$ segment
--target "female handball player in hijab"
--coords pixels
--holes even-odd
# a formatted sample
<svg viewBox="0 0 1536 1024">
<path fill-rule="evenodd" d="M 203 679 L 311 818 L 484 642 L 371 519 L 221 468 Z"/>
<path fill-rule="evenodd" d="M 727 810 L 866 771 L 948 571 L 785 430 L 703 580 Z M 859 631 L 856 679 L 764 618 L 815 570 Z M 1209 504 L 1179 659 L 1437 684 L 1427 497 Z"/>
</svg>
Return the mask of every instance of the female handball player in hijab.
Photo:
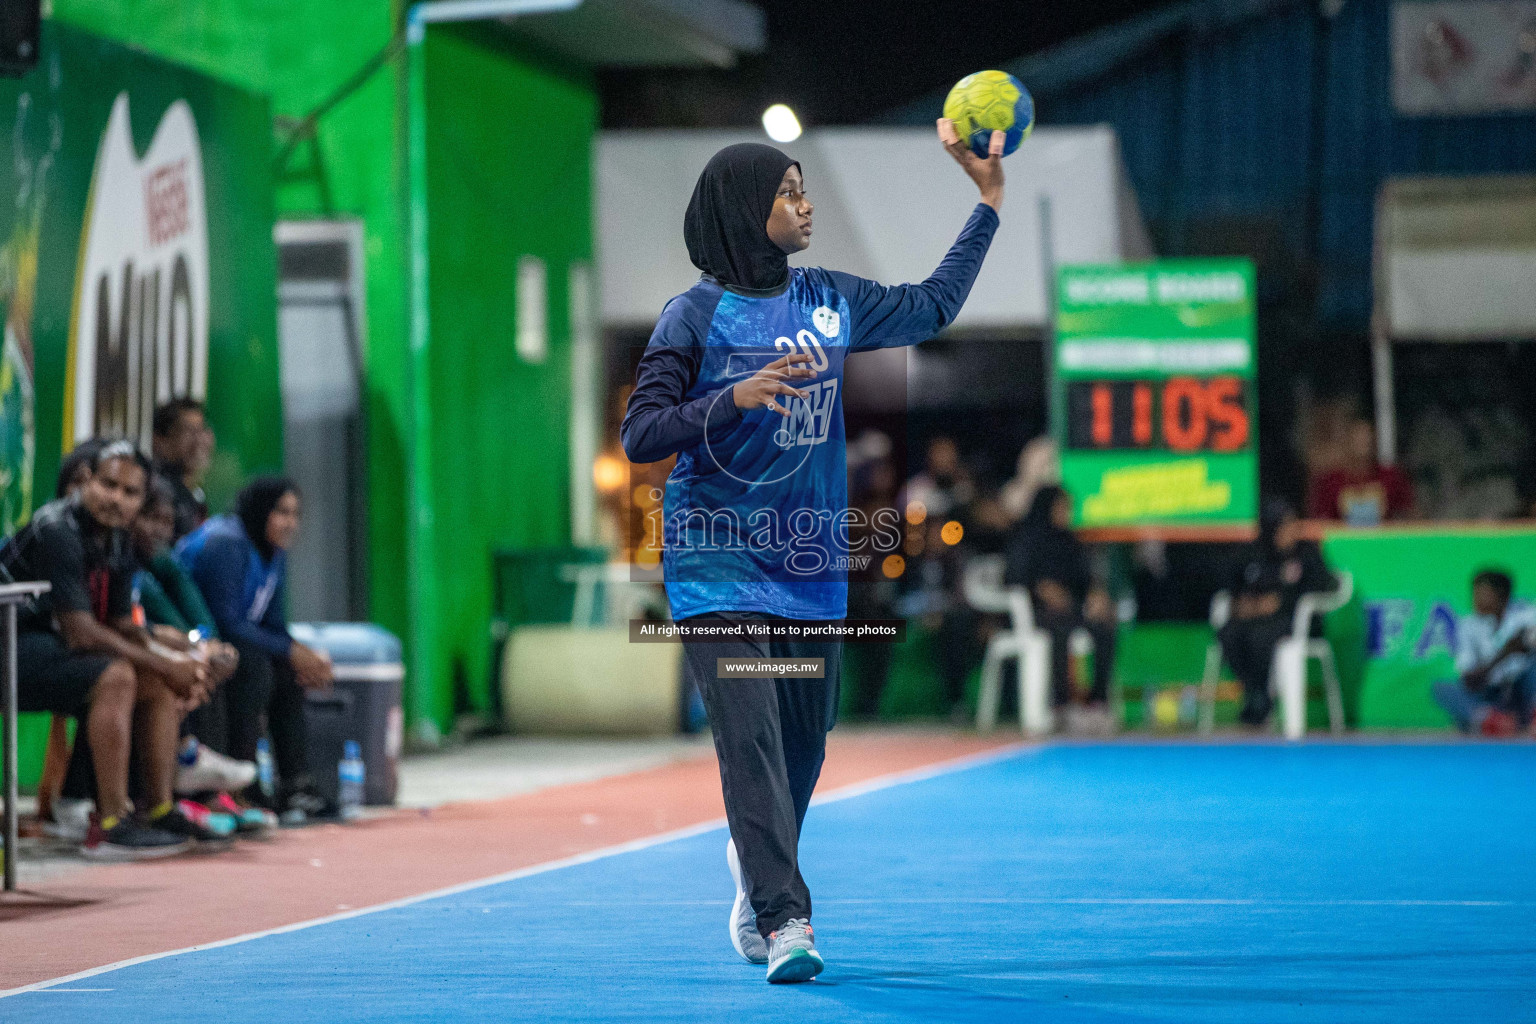
<svg viewBox="0 0 1536 1024">
<path fill-rule="evenodd" d="M 685 676 L 700 689 L 713 732 L 731 838 L 726 853 L 738 888 L 729 928 L 735 950 L 750 963 L 768 964 L 768 982 L 808 981 L 825 966 L 812 938 L 810 893 L 798 867 L 797 842 L 837 710 L 841 640 L 765 639 L 753 634 L 790 620 L 840 620 L 846 617 L 848 540 L 845 437 L 840 388 L 845 356 L 862 350 L 919 344 L 953 321 L 967 298 L 994 235 L 1003 194 L 1003 132 L 994 132 L 987 159 L 973 154 L 948 120 L 939 121 L 939 140 L 980 190 L 980 201 L 936 271 L 922 283 L 888 287 L 840 272 L 788 266 L 787 256 L 810 245 L 813 212 L 799 163 L 769 145 L 739 144 L 720 150 L 698 178 L 684 221 L 684 240 L 701 279 L 666 305 L 641 360 L 621 433 L 629 460 L 645 464 L 678 455 L 665 493 L 663 572 L 673 619 L 695 633 L 726 634 L 684 644 Z M 720 659 L 820 661 L 820 678 L 768 675 L 722 675 Z M 920 205 L 897 215 L 923 216 Z"/>
</svg>

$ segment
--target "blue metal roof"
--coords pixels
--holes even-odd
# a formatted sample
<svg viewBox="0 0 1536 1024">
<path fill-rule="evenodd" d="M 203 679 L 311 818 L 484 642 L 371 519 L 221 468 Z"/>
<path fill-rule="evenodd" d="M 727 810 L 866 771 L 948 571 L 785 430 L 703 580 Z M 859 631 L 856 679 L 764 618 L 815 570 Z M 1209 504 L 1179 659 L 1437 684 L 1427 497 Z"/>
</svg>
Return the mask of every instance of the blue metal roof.
<svg viewBox="0 0 1536 1024">
<path fill-rule="evenodd" d="M 1372 310 L 1372 252 L 1376 196 L 1387 179 L 1403 175 L 1529 173 L 1536 165 L 1536 117 L 1528 113 L 1443 117 L 1402 117 L 1392 105 L 1391 0 L 1335 0 L 1327 11 L 1300 0 L 1193 0 L 1143 15 L 1006 65 L 1035 95 L 1040 124 L 1108 124 L 1116 129 L 1129 176 L 1160 253 L 1174 256 L 1244 251 L 1260 261 L 1261 292 L 1309 291 L 1315 323 L 1328 328 L 1363 332 Z M 943 101 L 936 94 L 889 116 L 898 123 L 930 123 Z"/>
<path fill-rule="evenodd" d="M 1183 33 L 1208 34 L 1300 4 L 1301 0 L 1191 0 L 1142 14 L 1004 65 L 1002 69 L 1014 75 L 1038 98 L 1062 93 L 1109 75 L 1128 62 L 1155 49 L 1160 44 Z M 877 120 L 898 123 L 926 123 L 942 105 L 945 92 L 936 92 L 890 112 Z"/>
</svg>

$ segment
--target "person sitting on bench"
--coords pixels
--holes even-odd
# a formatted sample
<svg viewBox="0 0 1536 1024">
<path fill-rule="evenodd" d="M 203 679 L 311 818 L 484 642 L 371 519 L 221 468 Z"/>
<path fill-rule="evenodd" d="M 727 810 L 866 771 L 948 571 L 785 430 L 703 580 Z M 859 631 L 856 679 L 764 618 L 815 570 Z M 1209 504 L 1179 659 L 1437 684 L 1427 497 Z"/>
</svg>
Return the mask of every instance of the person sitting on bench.
<svg viewBox="0 0 1536 1024">
<path fill-rule="evenodd" d="M 45 711 L 76 716 L 88 742 L 97 790 L 97 809 L 84 844 L 85 855 L 99 859 L 140 859 L 180 852 L 193 841 L 214 842 L 219 838 L 181 813 L 172 802 L 172 778 L 180 723 L 186 710 L 207 698 L 207 666 L 153 650 L 146 633 L 133 623 L 131 593 L 134 565 L 125 529 L 139 510 L 150 473 L 147 461 L 130 442 L 122 441 L 105 445 L 94 456 L 90 475 L 76 495 L 45 504 L 0 551 L 0 566 L 10 579 L 48 581 L 52 588 L 19 617 L 17 647 L 19 709 Z M 130 753 L 138 754 L 142 794 L 138 815 L 129 796 Z"/>
<path fill-rule="evenodd" d="M 1536 703 L 1536 658 L 1531 654 L 1536 636 L 1536 606 L 1511 607 L 1514 579 L 1505 571 L 1485 568 L 1473 578 L 1473 614 L 1463 618 L 1458 625 L 1456 666 L 1461 678 L 1437 683 L 1431 688 L 1435 699 L 1464 733 L 1480 733 L 1487 736 L 1511 736 L 1522 727 L 1536 727 L 1532 713 Z"/>
</svg>

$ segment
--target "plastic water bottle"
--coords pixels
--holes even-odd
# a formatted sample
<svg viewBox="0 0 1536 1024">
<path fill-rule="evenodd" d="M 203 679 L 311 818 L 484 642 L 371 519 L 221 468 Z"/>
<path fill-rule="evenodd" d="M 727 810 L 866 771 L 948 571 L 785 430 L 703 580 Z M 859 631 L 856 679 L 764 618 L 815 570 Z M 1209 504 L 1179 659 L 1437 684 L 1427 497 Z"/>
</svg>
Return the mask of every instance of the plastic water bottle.
<svg viewBox="0 0 1536 1024">
<path fill-rule="evenodd" d="M 256 757 L 258 785 L 261 792 L 270 800 L 275 799 L 275 771 L 269 741 L 266 737 L 261 737 L 258 741 Z"/>
<path fill-rule="evenodd" d="M 1192 685 L 1185 685 L 1180 692 L 1178 720 L 1181 726 L 1193 725 L 1197 722 L 1199 710 L 1199 691 L 1197 687 Z"/>
<path fill-rule="evenodd" d="M 338 793 L 339 813 L 342 820 L 351 820 L 358 816 L 363 805 L 366 774 L 366 767 L 361 757 L 360 747 L 357 741 L 347 740 L 344 746 L 344 755 L 338 765 L 339 788 Z"/>
</svg>

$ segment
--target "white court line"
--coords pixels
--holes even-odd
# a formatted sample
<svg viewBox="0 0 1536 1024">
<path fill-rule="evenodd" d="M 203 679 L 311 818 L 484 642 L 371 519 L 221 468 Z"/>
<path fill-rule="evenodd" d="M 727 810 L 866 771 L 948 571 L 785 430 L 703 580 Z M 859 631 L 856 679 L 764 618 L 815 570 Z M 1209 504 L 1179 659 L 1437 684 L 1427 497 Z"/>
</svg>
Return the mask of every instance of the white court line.
<svg viewBox="0 0 1536 1024">
<path fill-rule="evenodd" d="M 0 999 L 31 992 L 50 990 L 53 986 L 83 980 L 128 967 L 178 955 L 219 948 L 399 908 L 644 849 L 710 832 L 725 826 L 724 817 L 691 826 L 459 884 L 363 908 L 338 913 L 206 943 L 139 956 L 57 978 L 0 991 Z M 886 788 L 921 781 L 1010 757 L 1030 747 L 1023 743 L 1016 743 L 845 786 L 813 799 L 813 806 L 865 795 Z"/>
<path fill-rule="evenodd" d="M 1300 907 L 1316 908 L 1337 907 L 1441 907 L 1449 908 L 1480 907 L 1504 908 L 1536 905 L 1527 900 L 1351 899 L 1296 900 L 1255 898 L 1099 897 L 947 897 L 935 898 L 901 899 L 902 905 L 1047 906 L 1057 905 L 1154 906 L 1223 906 L 1273 908 Z M 650 901 L 609 900 L 537 901 L 508 901 L 489 904 L 499 909 L 537 906 L 634 908 L 724 906 L 731 905 L 731 899 Z M 888 905 L 890 900 L 876 899 L 822 897 L 815 900 L 817 907 L 838 906 Z"/>
<path fill-rule="evenodd" d="M 1317 900 L 1249 898 L 1109 897 L 964 897 L 935 899 L 902 899 L 903 905 L 915 904 L 1034 905 L 1181 906 L 1326 907 L 1508 907 L 1528 905 L 1531 901 L 1485 900 L 1389 899 L 1321 899 Z M 823 898 L 817 904 L 884 905 L 889 900 L 842 898 Z"/>
</svg>

